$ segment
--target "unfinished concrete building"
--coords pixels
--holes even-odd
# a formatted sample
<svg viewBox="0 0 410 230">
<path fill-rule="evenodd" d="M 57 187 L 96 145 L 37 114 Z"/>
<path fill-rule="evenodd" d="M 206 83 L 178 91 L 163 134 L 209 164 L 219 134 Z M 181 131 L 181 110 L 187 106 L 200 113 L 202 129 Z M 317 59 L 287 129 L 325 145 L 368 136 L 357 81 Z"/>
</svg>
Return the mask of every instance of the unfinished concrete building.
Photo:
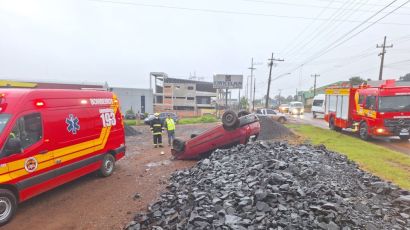
<svg viewBox="0 0 410 230">
<path fill-rule="evenodd" d="M 208 113 L 215 114 L 215 100 L 217 96 L 217 91 L 213 87 L 213 83 L 209 82 L 193 80 L 174 78 L 170 78 L 166 73 L 158 72 L 154 72 L 150 74 L 150 89 L 154 83 L 154 111 L 156 112 L 171 111 L 177 113 L 178 116 L 183 117 L 199 116 Z"/>
</svg>

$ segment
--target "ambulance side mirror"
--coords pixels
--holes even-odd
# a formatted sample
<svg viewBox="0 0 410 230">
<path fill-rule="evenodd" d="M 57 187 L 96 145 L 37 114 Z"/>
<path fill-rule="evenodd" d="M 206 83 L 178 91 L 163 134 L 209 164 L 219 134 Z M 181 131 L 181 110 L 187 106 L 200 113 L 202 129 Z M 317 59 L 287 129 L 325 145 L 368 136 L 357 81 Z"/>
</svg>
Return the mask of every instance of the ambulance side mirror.
<svg viewBox="0 0 410 230">
<path fill-rule="evenodd" d="M 21 143 L 20 139 L 16 138 L 9 138 L 7 142 L 5 147 L 6 153 L 8 156 L 13 154 L 20 153 L 21 151 Z"/>
</svg>

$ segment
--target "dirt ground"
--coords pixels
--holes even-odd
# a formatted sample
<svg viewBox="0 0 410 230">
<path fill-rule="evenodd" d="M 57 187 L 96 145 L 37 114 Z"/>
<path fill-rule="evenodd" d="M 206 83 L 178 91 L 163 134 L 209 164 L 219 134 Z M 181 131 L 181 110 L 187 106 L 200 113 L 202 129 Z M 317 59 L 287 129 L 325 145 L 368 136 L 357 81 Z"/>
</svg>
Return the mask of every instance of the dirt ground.
<svg viewBox="0 0 410 230">
<path fill-rule="evenodd" d="M 14 219 L 1 229 L 13 230 L 24 229 L 40 229 L 44 230 L 57 229 L 122 229 L 133 217 L 136 212 L 146 210 L 147 205 L 153 202 L 166 187 L 168 178 L 173 171 L 194 165 L 196 161 L 171 161 L 170 149 L 167 145 L 167 137 L 164 138 L 165 148 L 154 149 L 151 142 L 152 137 L 147 126 L 140 126 L 136 128 L 143 134 L 132 137 L 127 137 L 127 150 L 126 157 L 117 162 L 115 173 L 109 178 L 100 178 L 93 174 L 88 175 L 43 194 L 21 204 Z M 187 138 L 192 133 L 198 133 L 216 124 L 199 124 L 197 125 L 185 125 L 177 126 L 177 137 Z M 141 198 L 133 198 L 138 193 Z"/>
</svg>

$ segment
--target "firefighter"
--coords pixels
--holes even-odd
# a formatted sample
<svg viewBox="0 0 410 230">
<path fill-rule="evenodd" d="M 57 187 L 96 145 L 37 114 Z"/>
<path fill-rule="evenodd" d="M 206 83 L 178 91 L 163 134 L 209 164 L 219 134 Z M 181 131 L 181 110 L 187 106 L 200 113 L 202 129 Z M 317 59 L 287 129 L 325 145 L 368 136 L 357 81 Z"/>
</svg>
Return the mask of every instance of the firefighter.
<svg viewBox="0 0 410 230">
<path fill-rule="evenodd" d="M 163 147 L 162 142 L 162 133 L 164 129 L 163 125 L 160 119 L 159 118 L 159 113 L 155 113 L 154 115 L 154 119 L 152 120 L 150 124 L 153 135 L 154 148 L 161 147 Z"/>
<path fill-rule="evenodd" d="M 174 118 L 171 118 L 170 114 L 168 114 L 166 119 L 164 123 L 168 136 L 168 146 L 171 146 L 172 141 L 175 139 L 175 123 L 173 119 Z"/>
</svg>

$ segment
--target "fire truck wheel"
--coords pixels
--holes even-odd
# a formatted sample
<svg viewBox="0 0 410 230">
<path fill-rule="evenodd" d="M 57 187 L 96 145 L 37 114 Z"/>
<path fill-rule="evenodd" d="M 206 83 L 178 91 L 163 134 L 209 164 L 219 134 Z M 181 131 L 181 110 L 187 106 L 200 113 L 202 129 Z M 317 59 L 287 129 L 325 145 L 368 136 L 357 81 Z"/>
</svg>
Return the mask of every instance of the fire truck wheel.
<svg viewBox="0 0 410 230">
<path fill-rule="evenodd" d="M 7 223 L 13 218 L 15 213 L 17 209 L 17 200 L 15 195 L 10 191 L 6 189 L 0 189 L 0 226 L 1 226 Z"/>
<path fill-rule="evenodd" d="M 410 138 L 410 136 L 400 136 L 400 139 L 403 141 L 408 141 Z"/>
<path fill-rule="evenodd" d="M 107 177 L 111 175 L 113 172 L 115 168 L 115 158 L 110 154 L 106 154 L 103 159 L 103 161 L 101 167 L 99 171 L 99 175 L 103 177 Z"/>
<path fill-rule="evenodd" d="M 371 139 L 371 137 L 368 132 L 368 127 L 366 122 L 362 122 L 360 125 L 359 134 L 361 139 L 366 141 Z"/>
<path fill-rule="evenodd" d="M 182 152 L 184 150 L 185 146 L 185 142 L 179 139 L 174 139 L 172 145 L 173 145 L 173 149 L 177 151 L 178 152 Z"/>
<path fill-rule="evenodd" d="M 338 132 L 342 130 L 341 128 L 336 126 L 335 124 L 334 117 L 331 117 L 329 120 L 329 127 L 330 129 Z"/>
<path fill-rule="evenodd" d="M 225 112 L 222 117 L 222 121 L 224 128 L 233 129 L 234 129 L 239 125 L 238 118 L 238 117 L 234 111 L 229 110 Z"/>
</svg>

